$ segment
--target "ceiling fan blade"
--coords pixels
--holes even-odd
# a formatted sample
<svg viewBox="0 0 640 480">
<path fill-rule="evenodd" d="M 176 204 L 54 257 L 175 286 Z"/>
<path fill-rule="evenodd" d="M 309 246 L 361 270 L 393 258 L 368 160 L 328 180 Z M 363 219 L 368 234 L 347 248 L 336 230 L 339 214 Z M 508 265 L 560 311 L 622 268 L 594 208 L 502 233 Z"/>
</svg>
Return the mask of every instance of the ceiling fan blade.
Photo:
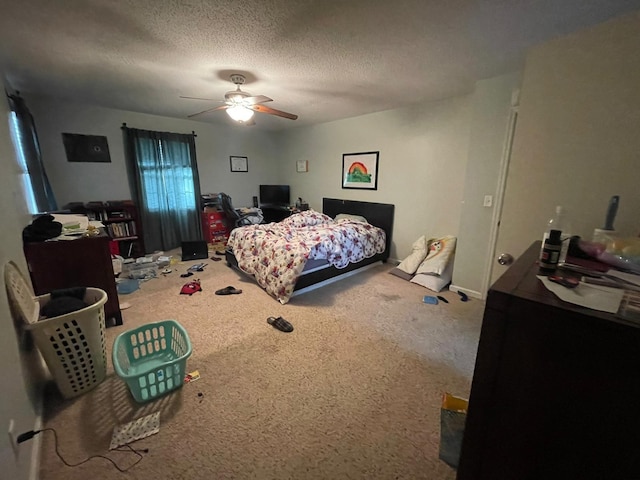
<svg viewBox="0 0 640 480">
<path fill-rule="evenodd" d="M 255 96 L 245 97 L 243 100 L 244 103 L 253 105 L 256 104 L 264 103 L 273 101 L 272 99 L 263 95 L 259 95 Z"/>
<path fill-rule="evenodd" d="M 219 110 L 224 110 L 228 108 L 230 106 L 226 105 L 221 105 L 223 106 L 219 106 L 208 109 L 194 114 L 188 115 L 188 119 L 189 118 L 200 115 L 206 113 Z"/>
<path fill-rule="evenodd" d="M 293 120 L 295 120 L 299 117 L 297 115 L 278 110 L 273 108 L 257 104 L 259 105 L 254 105 L 247 107 L 257 112 L 270 114 Z"/>
<path fill-rule="evenodd" d="M 219 99 L 214 99 L 195 97 L 183 96 L 179 96 L 179 98 L 188 99 L 200 100 L 211 101 L 219 102 Z"/>
</svg>

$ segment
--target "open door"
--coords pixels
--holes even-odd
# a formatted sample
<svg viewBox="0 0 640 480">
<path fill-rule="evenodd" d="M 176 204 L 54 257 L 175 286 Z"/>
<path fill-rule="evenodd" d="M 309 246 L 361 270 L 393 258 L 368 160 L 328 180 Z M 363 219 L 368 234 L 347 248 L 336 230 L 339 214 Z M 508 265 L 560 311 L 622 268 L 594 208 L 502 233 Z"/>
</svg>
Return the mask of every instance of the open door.
<svg viewBox="0 0 640 480">
<path fill-rule="evenodd" d="M 509 167 L 518 118 L 518 104 L 512 106 L 506 135 L 497 193 L 494 213 L 492 218 L 491 247 L 485 272 L 485 277 L 482 291 L 485 296 L 491 286 L 508 268 L 513 262 L 516 257 L 510 252 L 513 244 L 519 240 L 512 238 L 517 235 L 517 230 L 503 223 L 503 212 L 509 207 L 509 203 L 507 186 Z"/>
</svg>

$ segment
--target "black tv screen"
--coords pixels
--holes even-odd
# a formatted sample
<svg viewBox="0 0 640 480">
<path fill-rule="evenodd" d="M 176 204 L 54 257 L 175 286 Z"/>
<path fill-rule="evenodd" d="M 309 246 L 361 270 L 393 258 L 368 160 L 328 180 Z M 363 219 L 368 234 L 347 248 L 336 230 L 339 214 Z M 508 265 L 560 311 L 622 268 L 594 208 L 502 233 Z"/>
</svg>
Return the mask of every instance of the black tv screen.
<svg viewBox="0 0 640 480">
<path fill-rule="evenodd" d="M 260 203 L 261 206 L 290 206 L 290 189 L 289 185 L 259 185 Z"/>
</svg>

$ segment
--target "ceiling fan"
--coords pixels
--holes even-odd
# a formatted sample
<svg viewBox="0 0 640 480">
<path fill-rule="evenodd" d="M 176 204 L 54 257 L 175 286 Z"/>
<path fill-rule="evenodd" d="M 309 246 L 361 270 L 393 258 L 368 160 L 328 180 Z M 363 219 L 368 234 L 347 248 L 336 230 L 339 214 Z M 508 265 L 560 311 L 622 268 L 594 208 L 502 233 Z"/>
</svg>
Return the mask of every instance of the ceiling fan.
<svg viewBox="0 0 640 480">
<path fill-rule="evenodd" d="M 298 119 L 297 115 L 282 111 L 263 105 L 265 103 L 273 101 L 272 99 L 263 95 L 253 96 L 247 92 L 241 90 L 240 86 L 245 83 L 245 77 L 240 74 L 232 74 L 230 77 L 232 82 L 236 85 L 236 90 L 229 91 L 225 95 L 224 105 L 217 106 L 187 116 L 190 118 L 210 112 L 221 110 L 226 110 L 227 114 L 234 120 L 245 125 L 255 125 L 254 112 L 264 113 L 294 120 Z M 182 96 L 179 98 L 215 101 L 217 100 Z"/>
</svg>

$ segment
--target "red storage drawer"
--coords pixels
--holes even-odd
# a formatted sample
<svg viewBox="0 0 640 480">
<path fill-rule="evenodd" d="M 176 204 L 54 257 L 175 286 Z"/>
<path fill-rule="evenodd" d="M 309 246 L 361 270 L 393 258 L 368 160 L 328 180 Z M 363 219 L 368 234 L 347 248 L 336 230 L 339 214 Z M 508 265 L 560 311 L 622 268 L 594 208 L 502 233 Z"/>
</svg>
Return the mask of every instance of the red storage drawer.
<svg viewBox="0 0 640 480">
<path fill-rule="evenodd" d="M 226 218 L 224 212 L 203 212 L 202 215 L 203 221 L 224 221 Z"/>
<path fill-rule="evenodd" d="M 207 243 L 227 242 L 228 234 L 226 226 L 226 215 L 222 212 L 203 212 L 201 217 L 204 236 Z"/>
</svg>

